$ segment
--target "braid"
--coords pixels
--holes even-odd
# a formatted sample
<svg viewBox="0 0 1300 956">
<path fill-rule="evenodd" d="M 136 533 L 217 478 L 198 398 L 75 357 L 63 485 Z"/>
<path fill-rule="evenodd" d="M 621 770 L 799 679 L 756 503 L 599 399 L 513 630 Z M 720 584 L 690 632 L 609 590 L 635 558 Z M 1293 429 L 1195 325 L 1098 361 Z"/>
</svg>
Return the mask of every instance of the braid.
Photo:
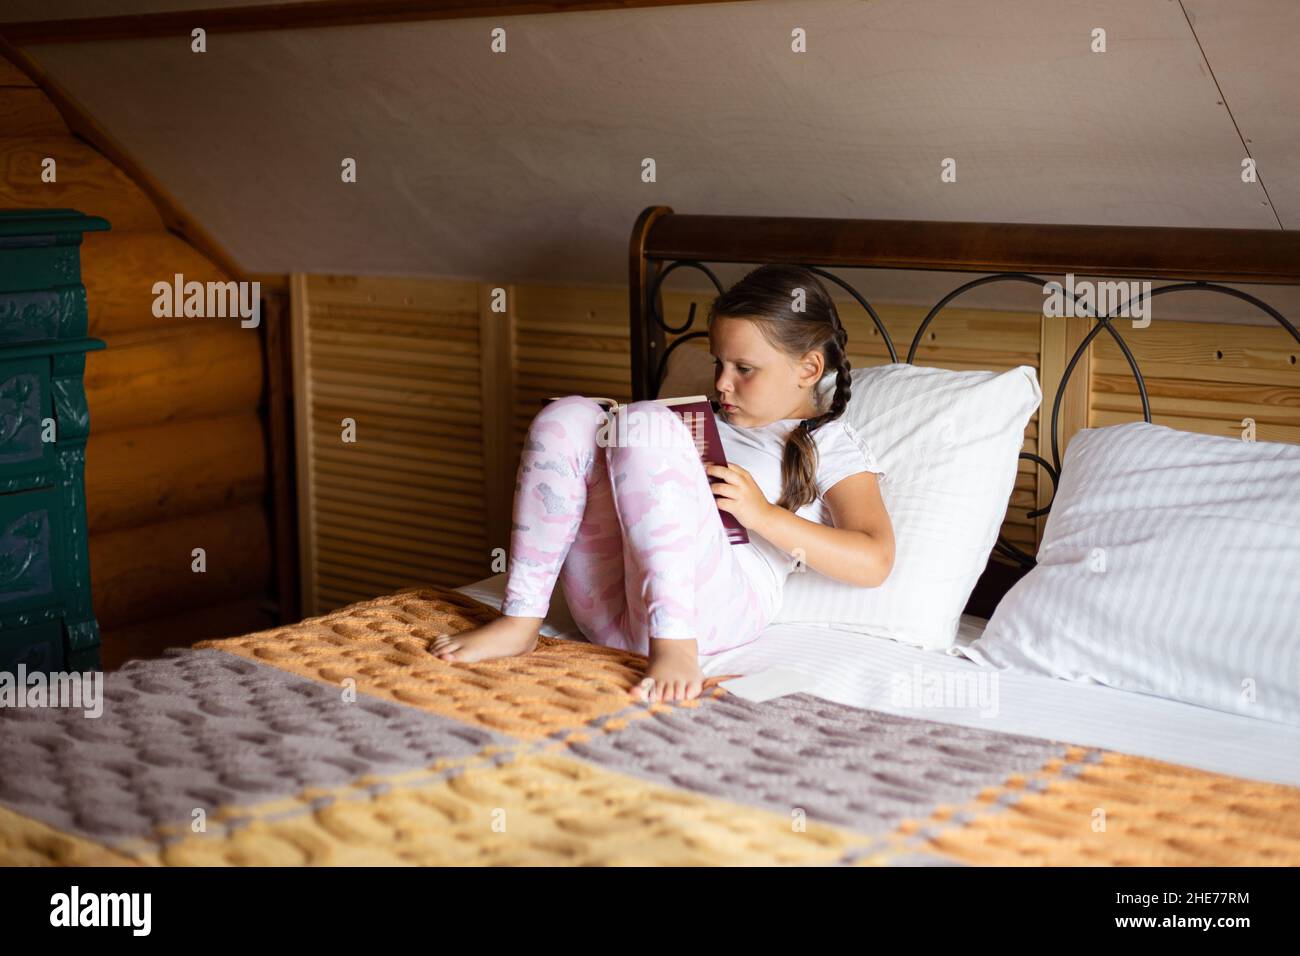
<svg viewBox="0 0 1300 956">
<path fill-rule="evenodd" d="M 783 492 L 777 506 L 796 511 L 816 498 L 816 473 L 818 465 L 818 451 L 811 434 L 825 423 L 839 418 L 846 409 L 851 393 L 851 364 L 847 356 L 847 332 L 833 307 L 831 311 L 835 321 L 835 330 L 831 338 L 824 343 L 824 353 L 828 361 L 836 369 L 836 387 L 830 406 L 823 414 L 802 421 L 787 439 L 783 455 Z M 814 388 L 815 398 L 820 398 L 819 383 Z"/>
<path fill-rule="evenodd" d="M 800 427 L 810 434 L 823 424 L 841 417 L 847 405 L 851 394 L 851 364 L 846 355 L 847 339 L 847 332 L 836 314 L 836 330 L 831 340 L 826 343 L 826 351 L 831 362 L 836 367 L 836 386 L 834 395 L 829 409 L 821 415 L 802 421 Z"/>
</svg>

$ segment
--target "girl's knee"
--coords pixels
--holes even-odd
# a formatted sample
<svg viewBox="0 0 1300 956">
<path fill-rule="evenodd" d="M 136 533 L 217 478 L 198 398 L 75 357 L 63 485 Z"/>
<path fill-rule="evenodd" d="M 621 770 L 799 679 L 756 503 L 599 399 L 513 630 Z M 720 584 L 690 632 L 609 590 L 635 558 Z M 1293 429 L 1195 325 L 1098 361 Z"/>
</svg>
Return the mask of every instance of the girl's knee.
<svg viewBox="0 0 1300 956">
<path fill-rule="evenodd" d="M 621 407 L 630 411 L 635 410 L 646 414 L 655 415 L 669 415 L 676 417 L 678 416 L 662 403 L 651 400 L 641 400 L 627 403 Z"/>
<path fill-rule="evenodd" d="M 541 410 L 536 417 L 574 414 L 579 410 L 583 413 L 595 412 L 604 415 L 604 408 L 592 399 L 581 395 L 571 394 L 559 398 L 546 404 Z"/>
<path fill-rule="evenodd" d="M 551 408 L 576 404 L 595 407 L 599 408 L 601 406 L 593 399 L 576 393 L 560 397 L 546 404 L 546 408 Z"/>
<path fill-rule="evenodd" d="M 529 429 L 545 433 L 558 430 L 571 437 L 594 434 L 595 427 L 605 418 L 605 411 L 601 406 L 589 398 L 578 395 L 567 395 L 547 404 L 535 416 Z"/>
</svg>

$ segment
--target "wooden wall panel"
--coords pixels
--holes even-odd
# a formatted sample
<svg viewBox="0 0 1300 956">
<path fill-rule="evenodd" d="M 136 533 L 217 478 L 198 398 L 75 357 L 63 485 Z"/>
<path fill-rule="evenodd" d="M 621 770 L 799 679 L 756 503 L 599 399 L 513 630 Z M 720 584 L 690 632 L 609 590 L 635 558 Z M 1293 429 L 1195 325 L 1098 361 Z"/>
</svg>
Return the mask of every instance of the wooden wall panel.
<svg viewBox="0 0 1300 956">
<path fill-rule="evenodd" d="M 66 136 L 69 132 L 61 116 L 42 91 L 34 87 L 12 87 L 0 86 L 0 126 L 9 136 L 39 137 Z"/>
<path fill-rule="evenodd" d="M 310 615 L 405 587 L 432 583 L 457 585 L 493 574 L 489 547 L 505 547 L 509 541 L 489 540 L 490 489 L 502 484 L 499 466 L 486 464 L 500 458 L 507 407 L 498 394 L 485 400 L 484 391 L 504 386 L 483 369 L 500 367 L 499 359 L 483 355 L 482 342 L 488 336 L 497 348 L 510 337 L 510 313 L 482 315 L 490 297 L 476 283 L 298 275 L 293 277 L 293 326 L 303 614 Z M 343 440 L 344 419 L 355 421 L 355 443 Z M 491 524 L 498 537 L 502 526 L 498 516 Z"/>
<path fill-rule="evenodd" d="M 1044 460 L 1054 463 L 1051 438 L 1051 424 L 1053 407 L 1067 368 L 1075 352 L 1090 330 L 1092 320 L 1082 317 L 1041 317 L 1041 359 L 1040 376 L 1043 398 L 1038 415 L 1042 424 L 1036 454 Z M 1092 348 L 1081 355 L 1065 385 L 1058 418 L 1058 451 L 1063 456 L 1071 438 L 1080 428 L 1087 427 L 1089 402 L 1092 377 Z M 1039 509 L 1049 506 L 1055 491 L 1052 480 L 1046 473 L 1039 471 L 1034 508 Z M 1040 540 L 1047 521 L 1047 515 L 1040 515 L 1035 521 L 1035 543 Z M 1037 465 L 1029 464 L 1030 468 L 1037 470 Z"/>
<path fill-rule="evenodd" d="M 623 401 L 630 399 L 631 366 L 627 292 L 625 287 L 574 287 L 522 285 L 516 287 L 515 361 L 508 446 L 501 462 L 508 480 L 509 495 L 507 508 L 511 506 L 522 446 L 529 426 L 547 397 L 577 394 L 608 397 Z M 508 548 L 508 535 L 503 546 Z"/>
<path fill-rule="evenodd" d="M 564 287 L 521 285 L 517 289 L 514 445 L 519 448 L 531 422 L 546 398 L 576 393 L 625 400 L 630 398 L 630 358 L 627 291 L 622 287 Z"/>
<path fill-rule="evenodd" d="M 87 446 L 87 459 L 96 463 L 86 476 L 88 530 L 91 534 L 162 522 L 172 518 L 258 503 L 266 489 L 266 457 L 259 420 L 251 411 L 223 417 L 164 424 L 104 433 L 92 431 Z"/>
<path fill-rule="evenodd" d="M 179 421 L 194 421 L 256 411 L 263 387 L 259 339 L 253 329 L 240 329 L 233 320 L 219 325 L 210 320 L 180 319 L 166 326 L 117 333 L 105 330 L 101 335 L 108 348 L 87 358 L 85 385 L 92 416 L 92 435 Z"/>
<path fill-rule="evenodd" d="M 115 231 L 160 230 L 164 227 L 160 215 L 142 190 L 106 158 L 91 147 L 70 136 L 6 136 L 0 139 L 0 206 L 19 208 L 64 207 L 107 218 Z M 47 157 L 55 160 L 57 180 L 49 183 L 41 181 L 42 163 Z"/>
<path fill-rule="evenodd" d="M 236 602 L 269 594 L 271 565 L 270 533 L 265 508 L 257 503 L 91 535 L 89 539 L 90 565 L 96 615 L 101 627 L 110 635 L 116 626 L 142 622 L 216 604 Z M 199 573 L 192 570 L 194 548 L 204 548 L 207 571 Z M 181 633 L 175 646 L 186 646 L 191 642 Z"/>
<path fill-rule="evenodd" d="M 171 283 L 176 272 L 182 274 L 186 281 L 226 281 L 230 278 L 220 267 L 183 239 L 163 231 L 120 233 L 115 224 L 112 231 L 85 234 L 82 248 L 82 281 L 86 288 L 90 335 L 97 337 L 146 329 L 154 329 L 195 323 L 194 319 L 161 319 L 153 315 L 154 283 L 161 281 Z"/>
<path fill-rule="evenodd" d="M 1256 440 L 1300 443 L 1300 344 L 1279 326 L 1249 326 L 1212 323 L 1154 322 L 1144 330 L 1125 330 L 1125 340 L 1143 374 L 1153 422 L 1200 433 L 1241 438 L 1248 419 L 1254 419 Z M 1126 360 L 1109 336 L 1102 335 L 1093 343 L 1094 367 L 1089 420 L 1090 428 L 1141 420 L 1141 398 Z"/>
</svg>

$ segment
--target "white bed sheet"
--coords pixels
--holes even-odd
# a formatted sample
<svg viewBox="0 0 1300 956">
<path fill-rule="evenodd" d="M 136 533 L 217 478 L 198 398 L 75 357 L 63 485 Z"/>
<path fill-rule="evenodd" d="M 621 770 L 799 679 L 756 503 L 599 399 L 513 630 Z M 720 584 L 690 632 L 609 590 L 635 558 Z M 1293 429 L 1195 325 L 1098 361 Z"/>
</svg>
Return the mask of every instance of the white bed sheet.
<svg viewBox="0 0 1300 956">
<path fill-rule="evenodd" d="M 930 651 L 825 625 L 773 624 L 752 644 L 700 659 L 705 676 L 758 673 L 773 668 L 801 671 L 814 681 L 807 692 L 830 701 L 938 722 L 970 726 L 1112 750 L 1236 776 L 1300 786 L 1300 728 L 1094 684 L 995 670 L 960 656 L 960 648 L 978 637 L 987 621 L 963 614 L 957 648 L 946 652 Z M 541 632 L 546 636 L 585 641 L 568 612 L 562 588 L 557 585 Z M 502 603 L 505 573 L 455 589 L 499 610 Z M 913 706 L 898 695 L 903 688 L 923 694 L 946 683 L 966 689 L 965 702 L 955 695 L 944 704 Z"/>
</svg>

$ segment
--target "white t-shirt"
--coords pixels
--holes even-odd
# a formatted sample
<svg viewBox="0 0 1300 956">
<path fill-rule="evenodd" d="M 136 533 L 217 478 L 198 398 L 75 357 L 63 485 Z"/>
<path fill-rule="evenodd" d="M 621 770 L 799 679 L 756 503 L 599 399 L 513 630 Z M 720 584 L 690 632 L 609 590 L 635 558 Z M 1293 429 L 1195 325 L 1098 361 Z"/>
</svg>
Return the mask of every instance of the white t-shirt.
<svg viewBox="0 0 1300 956">
<path fill-rule="evenodd" d="M 818 497 L 795 512 L 797 516 L 825 525 L 834 525 L 829 508 L 823 494 L 844 478 L 863 472 L 884 473 L 864 439 L 844 419 L 833 419 L 812 432 L 819 454 L 816 476 Z M 786 438 L 802 419 L 788 419 L 757 427 L 743 427 L 730 424 L 719 415 L 717 420 L 721 439 L 728 462 L 738 464 L 750 473 L 770 503 L 776 503 L 781 497 L 781 464 Z M 733 552 L 763 591 L 768 602 L 769 620 L 779 608 L 784 583 L 795 559 L 766 539 L 750 530 L 748 545 L 733 545 Z"/>
</svg>

